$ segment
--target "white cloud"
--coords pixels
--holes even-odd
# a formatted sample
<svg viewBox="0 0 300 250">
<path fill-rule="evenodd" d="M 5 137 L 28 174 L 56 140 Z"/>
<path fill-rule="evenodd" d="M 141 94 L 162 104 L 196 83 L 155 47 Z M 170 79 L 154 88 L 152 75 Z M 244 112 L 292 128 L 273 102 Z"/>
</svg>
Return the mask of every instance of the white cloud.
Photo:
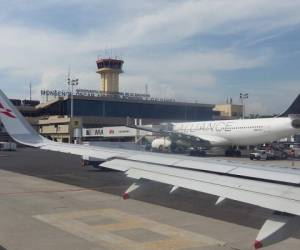
<svg viewBox="0 0 300 250">
<path fill-rule="evenodd" d="M 128 18 L 120 28 L 114 31 L 112 43 L 116 42 L 124 46 L 129 46 L 135 44 L 144 44 L 167 43 L 184 39 L 196 35 L 208 33 L 233 33 L 240 32 L 245 30 L 256 33 L 264 32 L 287 26 L 295 25 L 300 23 L 300 17 L 297 10 L 300 8 L 300 1 L 285 1 L 259 0 L 246 0 L 242 1 L 228 0 L 218 1 L 204 0 L 200 1 L 196 0 L 190 0 L 188 1 L 179 1 L 165 6 L 147 14 L 139 15 Z"/>
<path fill-rule="evenodd" d="M 0 51 L 2 56 L 0 59 L 0 68 L 10 69 L 10 73 L 18 77 L 22 77 L 30 79 L 35 78 L 40 78 L 40 82 L 37 87 L 52 88 L 61 86 L 67 71 L 67 66 L 72 65 L 74 73 L 80 76 L 80 80 L 83 86 L 89 87 L 94 85 L 89 81 L 94 81 L 98 78 L 95 73 L 95 64 L 96 54 L 93 53 L 99 45 L 96 37 L 90 40 L 82 39 L 74 39 L 74 37 L 63 33 L 45 31 L 13 26 L 7 27 L 0 26 L 0 33 L 4 35 L 0 42 Z M 213 75 L 213 71 L 220 70 L 230 70 L 256 67 L 265 63 L 267 57 L 261 58 L 262 57 L 250 58 L 244 57 L 233 51 L 225 51 L 195 52 L 191 51 L 186 53 L 180 52 L 165 55 L 164 57 L 154 56 L 150 58 L 139 55 L 128 59 L 128 63 L 133 71 L 142 72 L 144 78 L 148 78 L 147 82 L 152 89 L 158 89 L 153 94 L 170 93 L 170 91 L 160 91 L 162 86 L 169 84 L 171 89 L 185 82 L 185 86 L 189 86 L 193 93 L 193 87 L 208 86 L 215 84 L 216 80 Z M 94 45 L 89 47 L 89 43 Z"/>
</svg>

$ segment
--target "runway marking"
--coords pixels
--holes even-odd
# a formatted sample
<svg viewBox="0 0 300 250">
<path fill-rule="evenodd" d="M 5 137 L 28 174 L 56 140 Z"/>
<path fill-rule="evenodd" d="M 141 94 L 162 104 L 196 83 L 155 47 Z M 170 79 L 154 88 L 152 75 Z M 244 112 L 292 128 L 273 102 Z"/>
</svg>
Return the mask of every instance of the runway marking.
<svg viewBox="0 0 300 250">
<path fill-rule="evenodd" d="M 0 196 L 11 195 L 29 195 L 39 193 L 56 193 L 73 192 L 79 192 L 86 191 L 97 190 L 97 188 L 92 189 L 78 188 L 68 188 L 70 189 L 66 189 L 50 190 L 43 190 L 29 191 L 11 192 L 0 192 Z"/>
<path fill-rule="evenodd" d="M 59 228 L 72 234 L 99 245 L 103 248 L 111 249 L 138 250 L 147 250 L 154 249 L 161 250 L 165 249 L 176 250 L 180 250 L 190 248 L 198 248 L 210 246 L 223 246 L 224 243 L 213 238 L 161 223 L 126 213 L 122 211 L 114 209 L 99 209 L 83 211 L 59 213 L 33 216 L 34 218 Z"/>
<path fill-rule="evenodd" d="M 96 191 L 100 190 L 103 187 L 99 186 L 96 186 L 94 187 L 90 187 L 86 188 L 80 187 L 70 187 L 58 189 L 50 189 L 52 188 L 46 189 L 35 190 L 25 191 L 5 192 L 0 192 L 0 196 L 19 195 L 28 195 L 40 193 L 58 193 L 75 192 L 73 193 L 80 192 Z M 39 185 L 36 180 L 38 180 L 35 176 L 34 178 L 36 179 L 32 179 L 34 183 L 32 184 L 36 185 Z M 18 177 L 14 179 L 18 180 L 15 182 L 18 182 L 20 177 L 19 177 Z M 12 179 L 15 177 L 10 177 L 10 179 Z M 21 177 L 22 178 L 24 179 L 24 177 Z M 27 181 L 30 180 L 29 178 Z"/>
</svg>

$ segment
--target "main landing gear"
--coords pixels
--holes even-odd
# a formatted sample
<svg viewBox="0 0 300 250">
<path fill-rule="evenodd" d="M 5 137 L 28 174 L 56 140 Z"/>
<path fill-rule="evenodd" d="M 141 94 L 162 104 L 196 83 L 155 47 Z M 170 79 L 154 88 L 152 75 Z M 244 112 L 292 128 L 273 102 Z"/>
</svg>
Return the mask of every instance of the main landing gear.
<svg viewBox="0 0 300 250">
<path fill-rule="evenodd" d="M 225 150 L 225 156 L 232 157 L 241 157 L 241 151 L 236 147 L 232 147 L 230 148 Z"/>
</svg>

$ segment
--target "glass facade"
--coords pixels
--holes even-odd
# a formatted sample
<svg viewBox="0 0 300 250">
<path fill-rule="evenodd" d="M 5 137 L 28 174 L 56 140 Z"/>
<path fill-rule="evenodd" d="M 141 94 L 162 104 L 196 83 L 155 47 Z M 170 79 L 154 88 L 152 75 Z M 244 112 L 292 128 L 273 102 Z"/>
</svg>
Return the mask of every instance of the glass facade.
<svg viewBox="0 0 300 250">
<path fill-rule="evenodd" d="M 213 114 L 212 106 L 201 106 L 201 105 L 173 103 L 169 104 L 156 102 L 155 103 L 143 102 L 123 102 L 111 100 L 98 100 L 78 99 L 74 99 L 74 116 L 88 116 L 111 117 L 128 117 L 139 118 L 179 120 L 191 121 L 212 120 Z M 59 101 L 40 111 L 40 115 L 70 115 L 70 99 L 67 100 Z"/>
<path fill-rule="evenodd" d="M 97 63 L 97 68 L 100 69 L 104 68 L 119 69 L 121 70 L 122 68 L 123 62 L 122 60 L 110 59 L 101 59 L 103 60 L 99 60 L 95 63 Z"/>
</svg>

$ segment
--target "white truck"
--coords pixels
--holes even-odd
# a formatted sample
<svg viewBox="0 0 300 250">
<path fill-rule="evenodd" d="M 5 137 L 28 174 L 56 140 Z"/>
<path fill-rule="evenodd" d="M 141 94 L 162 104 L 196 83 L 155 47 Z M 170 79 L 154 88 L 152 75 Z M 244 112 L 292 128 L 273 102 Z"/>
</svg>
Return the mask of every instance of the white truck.
<svg viewBox="0 0 300 250">
<path fill-rule="evenodd" d="M 257 150 L 254 152 L 250 153 L 250 160 L 272 160 L 281 159 L 285 159 L 289 156 L 288 155 L 285 151 L 275 150 Z"/>
</svg>

